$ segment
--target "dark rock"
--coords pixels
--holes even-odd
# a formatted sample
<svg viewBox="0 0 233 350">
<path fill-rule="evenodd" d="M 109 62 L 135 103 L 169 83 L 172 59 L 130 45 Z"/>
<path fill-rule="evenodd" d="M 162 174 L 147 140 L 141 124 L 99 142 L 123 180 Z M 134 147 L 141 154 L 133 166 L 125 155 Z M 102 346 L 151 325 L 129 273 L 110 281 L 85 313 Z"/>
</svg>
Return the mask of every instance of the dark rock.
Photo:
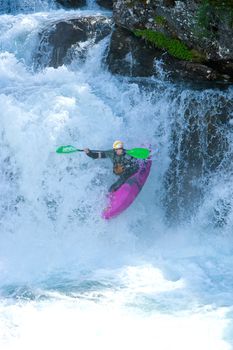
<svg viewBox="0 0 233 350">
<path fill-rule="evenodd" d="M 214 81 L 218 79 L 219 78 L 220 80 L 220 75 L 213 69 L 203 64 L 202 64 L 191 62 L 175 60 L 173 58 L 173 63 L 171 63 L 171 60 L 165 61 L 164 64 L 165 69 L 167 70 L 170 76 L 176 79 L 178 78 L 181 79 L 187 79 L 201 81 Z"/>
<path fill-rule="evenodd" d="M 223 78 L 225 76 L 226 79 L 229 79 L 229 77 L 232 81 L 233 73 L 233 60 L 220 60 L 216 61 L 208 61 L 208 65 L 222 74 Z"/>
<path fill-rule="evenodd" d="M 172 7 L 175 6 L 175 0 L 164 0 L 164 5 L 168 7 Z"/>
<path fill-rule="evenodd" d="M 151 75 L 155 73 L 154 65 L 154 61 L 155 57 L 161 55 L 161 51 L 149 46 L 145 43 L 141 43 L 141 40 L 127 30 L 120 28 L 116 28 L 112 35 L 109 49 L 106 61 L 109 69 L 112 73 L 124 75 L 135 76 L 147 76 Z"/>
<path fill-rule="evenodd" d="M 213 68 L 204 64 L 186 61 L 181 61 L 171 56 L 143 40 L 137 37 L 131 32 L 122 28 L 116 27 L 112 35 L 110 45 L 107 56 L 106 62 L 110 71 L 115 74 L 134 76 L 149 76 L 159 74 L 156 63 L 160 61 L 160 66 L 162 66 L 168 78 L 176 80 L 202 81 L 229 80 L 226 75 L 225 77 Z"/>
<path fill-rule="evenodd" d="M 146 0 L 148 1 L 134 0 L 129 1 L 121 0 L 115 0 L 113 10 L 115 23 L 120 27 L 133 31 L 136 29 L 146 29 L 158 32 L 172 39 L 178 39 L 190 49 L 194 49 L 198 55 L 199 65 L 194 62 L 185 64 L 181 63 L 180 67 L 183 65 L 186 71 L 194 71 L 205 80 L 214 81 L 214 80 L 233 81 L 233 42 L 232 38 L 233 34 L 232 20 L 233 16 L 233 10 L 228 9 L 226 5 L 221 5 L 221 11 L 214 7 L 215 5 L 209 4 L 208 12 L 204 6 L 203 1 L 197 0 L 176 1 L 170 0 Z M 204 12 L 205 19 L 201 17 Z"/>
<path fill-rule="evenodd" d="M 57 67 L 65 63 L 69 63 L 72 58 L 71 50 L 75 51 L 81 58 L 85 57 L 88 48 L 104 38 L 105 36 L 110 34 L 112 23 L 111 19 L 103 16 L 91 16 L 87 17 L 83 17 L 57 22 L 40 34 L 41 38 L 38 52 L 36 56 L 37 65 Z M 84 48 L 80 47 L 80 42 L 87 42 L 87 44 Z"/>
<path fill-rule="evenodd" d="M 81 7 L 86 6 L 86 0 L 56 0 L 58 3 L 65 7 L 70 8 L 77 8 Z"/>
<path fill-rule="evenodd" d="M 114 20 L 117 25 L 124 28 L 132 30 L 136 28 L 144 28 L 146 23 L 148 23 L 150 17 L 154 18 L 156 14 L 156 7 L 153 1 L 151 6 L 145 6 L 144 2 L 140 0 L 127 2 L 122 0 L 118 0 L 113 2 L 113 10 Z"/>
<path fill-rule="evenodd" d="M 195 92 L 187 93 L 186 97 L 177 100 L 177 107 L 183 109 L 179 116 L 174 116 L 172 127 L 170 157 L 171 161 L 165 177 L 165 182 L 166 194 L 164 200 L 168 215 L 171 220 L 185 220 L 196 213 L 204 195 L 204 186 L 201 184 L 208 179 L 208 175 L 212 176 L 214 172 L 221 171 L 222 167 L 226 170 L 227 164 L 231 164 L 231 158 L 229 140 L 227 133 L 229 126 L 230 115 L 233 107 L 233 102 L 220 93 L 213 91 L 206 100 L 206 92 L 195 96 Z"/>
<path fill-rule="evenodd" d="M 108 9 L 112 10 L 113 8 L 113 0 L 96 0 L 96 1 L 98 5 L 107 9 Z"/>
</svg>

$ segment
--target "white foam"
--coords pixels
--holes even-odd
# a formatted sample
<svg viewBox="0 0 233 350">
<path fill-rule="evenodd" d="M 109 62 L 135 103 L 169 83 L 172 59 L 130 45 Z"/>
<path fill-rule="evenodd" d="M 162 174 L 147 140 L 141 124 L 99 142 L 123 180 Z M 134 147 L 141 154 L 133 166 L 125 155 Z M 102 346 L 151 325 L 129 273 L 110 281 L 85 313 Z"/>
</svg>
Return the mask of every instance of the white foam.
<svg viewBox="0 0 233 350">
<path fill-rule="evenodd" d="M 38 349 L 45 347 L 61 349 L 65 347 L 72 349 L 80 348 L 89 350 L 94 348 L 110 349 L 128 348 L 141 349 L 145 346 L 148 350 L 156 348 L 168 350 L 172 348 L 183 350 L 187 349 L 208 348 L 215 350 L 230 350 L 230 346 L 224 339 L 224 333 L 229 324 L 227 317 L 227 310 L 223 308 L 215 309 L 210 306 L 192 308 L 191 310 L 171 312 L 169 310 L 159 311 L 156 300 L 173 289 L 182 288 L 182 284 L 173 283 L 164 279 L 159 271 L 150 266 L 137 267 L 133 266 L 121 271 L 112 271 L 96 276 L 100 282 L 108 276 L 118 276 L 118 280 L 115 288 L 82 293 L 69 296 L 53 292 L 47 293 L 50 298 L 46 301 L 26 301 L 15 304 L 7 303 L 0 305 L 1 314 L 0 319 L 1 330 L 0 345 L 3 350 L 14 350 L 22 347 L 26 350 L 33 348 Z M 147 295 L 154 298 L 155 303 L 144 300 Z M 151 285 L 151 276 L 158 285 Z M 145 286 L 150 285 L 149 291 Z"/>
</svg>

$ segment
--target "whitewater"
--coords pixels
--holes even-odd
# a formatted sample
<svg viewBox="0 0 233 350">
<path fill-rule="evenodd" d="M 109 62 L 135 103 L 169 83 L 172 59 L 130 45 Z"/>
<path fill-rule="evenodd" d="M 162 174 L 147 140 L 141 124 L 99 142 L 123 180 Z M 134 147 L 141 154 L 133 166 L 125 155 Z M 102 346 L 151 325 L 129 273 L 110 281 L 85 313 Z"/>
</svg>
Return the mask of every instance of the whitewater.
<svg viewBox="0 0 233 350">
<path fill-rule="evenodd" d="M 225 126 L 219 125 L 222 140 L 228 144 L 215 171 L 204 171 L 213 157 L 208 151 L 207 128 L 202 118 L 206 111 L 219 115 L 233 98 L 232 86 L 196 88 L 184 83 L 170 83 L 162 69 L 162 62 L 158 63 L 159 74 L 152 78 L 132 78 L 111 75 L 103 61 L 110 36 L 89 48 L 85 63 L 77 57 L 69 64 L 57 68 L 36 66 L 36 55 L 39 45 L 39 33 L 55 21 L 87 15 L 112 14 L 102 10 L 90 0 L 88 7 L 77 11 L 58 8 L 54 1 L 26 1 L 8 3 L 8 7 L 2 4 L 0 19 L 0 178 L 0 350 L 33 349 L 95 349 L 231 350 L 233 342 L 233 223 L 232 146 L 233 108 L 228 108 L 229 119 Z M 57 147 L 68 144 L 93 149 L 109 149 L 115 139 L 123 139 L 128 149 L 149 143 L 153 150 L 153 164 L 149 178 L 137 199 L 128 210 L 112 221 L 106 222 L 101 217 L 107 190 L 115 179 L 107 160 L 94 161 L 83 154 L 59 155 L 55 152 Z M 198 149 L 204 160 L 198 174 L 192 177 L 192 185 L 197 192 L 184 191 L 183 177 L 192 171 L 183 151 L 183 137 L 189 126 L 189 120 L 197 116 L 201 142 Z M 168 173 L 173 160 L 182 162 L 172 175 L 176 190 L 169 188 Z M 185 148 L 192 154 L 194 150 L 187 137 Z"/>
</svg>

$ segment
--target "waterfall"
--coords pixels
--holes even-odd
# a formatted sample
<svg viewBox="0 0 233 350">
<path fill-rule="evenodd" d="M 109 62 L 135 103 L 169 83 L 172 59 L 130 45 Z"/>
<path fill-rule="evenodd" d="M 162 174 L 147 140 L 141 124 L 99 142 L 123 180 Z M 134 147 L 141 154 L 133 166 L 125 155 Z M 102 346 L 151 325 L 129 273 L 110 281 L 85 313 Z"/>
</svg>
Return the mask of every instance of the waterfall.
<svg viewBox="0 0 233 350">
<path fill-rule="evenodd" d="M 139 78 L 115 76 L 108 71 L 105 61 L 110 39 L 109 33 L 97 40 L 90 36 L 77 45 L 71 43 L 62 62 L 54 69 L 47 59 L 52 49 L 48 36 L 56 30 L 56 24 L 90 16 L 106 16 L 107 29 L 110 16 L 94 6 L 76 11 L 58 10 L 52 1 L 0 1 L 0 99 L 1 111 L 0 134 L 0 172 L 1 180 L 0 211 L 0 346 L 2 350 L 39 349 L 43 347 L 77 349 L 108 348 L 161 349 L 193 349 L 230 350 L 232 343 L 232 239 L 233 209 L 232 160 L 233 90 L 231 86 L 205 88 L 183 83 L 170 83 L 162 71 L 159 77 Z M 116 219 L 106 222 L 100 217 L 106 202 L 107 189 L 115 179 L 108 159 L 93 160 L 80 153 L 59 156 L 55 151 L 61 145 L 70 144 L 80 148 L 109 149 L 115 139 L 123 139 L 128 149 L 150 144 L 153 151 L 153 163 L 149 178 L 135 202 Z M 43 56 L 38 65 L 38 52 Z"/>
<path fill-rule="evenodd" d="M 15 1 L 9 0 L 0 0 L 0 14 L 11 13 L 9 14 L 16 13 L 26 13 L 42 11 L 46 11 L 50 9 L 56 8 L 56 1 L 52 0 L 13 0 Z"/>
</svg>

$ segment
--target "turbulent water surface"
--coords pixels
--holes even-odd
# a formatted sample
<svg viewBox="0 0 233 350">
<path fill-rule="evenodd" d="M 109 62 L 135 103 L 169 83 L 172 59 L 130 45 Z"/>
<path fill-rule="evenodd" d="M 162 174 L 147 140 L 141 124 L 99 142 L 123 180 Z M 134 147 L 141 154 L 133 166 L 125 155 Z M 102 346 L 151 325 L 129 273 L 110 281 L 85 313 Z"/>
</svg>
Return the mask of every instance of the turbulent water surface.
<svg viewBox="0 0 233 350">
<path fill-rule="evenodd" d="M 90 1 L 90 7 L 75 11 L 66 11 L 56 6 L 54 1 L 1 1 L 0 32 L 0 100 L 1 111 L 0 134 L 0 187 L 0 350 L 53 348 L 58 349 L 156 349 L 163 350 L 180 349 L 230 350 L 233 343 L 233 238 L 232 134 L 233 120 L 232 100 L 233 92 L 232 87 L 200 89 L 182 84 L 169 83 L 161 70 L 160 76 L 152 79 L 132 79 L 114 76 L 106 70 L 103 60 L 110 38 L 106 38 L 90 48 L 85 62 L 76 58 L 69 64 L 56 69 L 49 67 L 38 68 L 35 55 L 39 46 L 39 33 L 53 22 L 87 14 L 100 14 L 101 10 Z M 114 180 L 110 165 L 107 160 L 94 161 L 80 153 L 62 156 L 55 153 L 57 147 L 64 144 L 107 150 L 115 139 L 124 139 L 128 149 L 143 144 L 152 144 L 154 161 L 149 179 L 134 204 L 119 217 L 109 222 L 102 221 L 100 214 L 105 204 L 106 190 Z"/>
</svg>

